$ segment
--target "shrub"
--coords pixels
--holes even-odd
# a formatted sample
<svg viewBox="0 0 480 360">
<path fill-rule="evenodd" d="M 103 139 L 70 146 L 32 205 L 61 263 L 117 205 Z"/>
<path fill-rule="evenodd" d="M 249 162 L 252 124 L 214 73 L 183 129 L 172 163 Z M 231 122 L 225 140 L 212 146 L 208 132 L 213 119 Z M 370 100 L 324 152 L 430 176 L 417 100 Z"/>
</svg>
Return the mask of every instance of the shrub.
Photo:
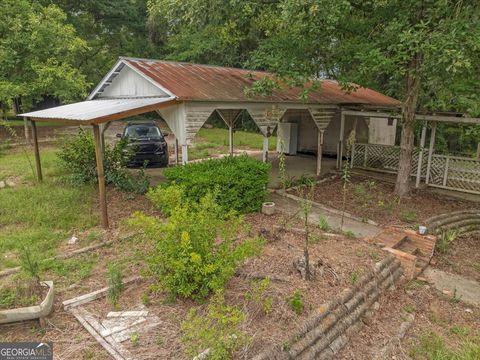
<svg viewBox="0 0 480 360">
<path fill-rule="evenodd" d="M 157 218 L 138 213 L 130 220 L 130 224 L 143 229 L 147 238 L 155 240 L 155 249 L 148 260 L 150 271 L 158 280 L 161 287 L 168 291 L 172 299 L 179 296 L 203 299 L 212 291 L 221 290 L 234 273 L 238 264 L 261 249 L 262 240 L 258 239 L 246 240 L 240 243 L 234 241 L 243 227 L 243 220 L 231 213 L 225 214 L 222 209 L 215 201 L 213 195 L 209 193 L 196 202 L 188 201 L 177 204 L 170 212 L 170 216 L 166 224 Z"/>
<path fill-rule="evenodd" d="M 261 280 L 255 280 L 251 282 L 251 289 L 246 292 L 244 296 L 247 301 L 252 303 L 257 309 L 261 309 L 264 314 L 267 315 L 273 310 L 273 298 L 267 295 L 267 291 L 270 284 L 270 279 L 271 278 L 267 277 Z"/>
<path fill-rule="evenodd" d="M 184 187 L 186 197 L 193 200 L 198 201 L 209 192 L 215 192 L 220 195 L 217 198 L 218 204 L 228 211 L 233 210 L 243 213 L 255 211 L 259 209 L 267 194 L 266 188 L 269 180 L 268 170 L 270 169 L 270 164 L 260 162 L 245 155 L 236 157 L 227 157 L 220 159 L 212 159 L 197 163 L 190 164 L 180 167 L 174 167 L 165 170 L 164 175 L 171 182 L 175 182 Z"/>
<path fill-rule="evenodd" d="M 439 253 L 446 253 L 451 243 L 455 241 L 457 237 L 457 231 L 453 230 L 449 230 L 442 232 L 442 233 L 439 240 L 437 241 L 436 248 Z"/>
<path fill-rule="evenodd" d="M 173 210 L 185 200 L 185 193 L 183 188 L 175 183 L 166 186 L 162 185 L 155 188 L 151 188 L 146 195 L 148 199 L 152 202 L 157 209 L 161 211 L 164 215 L 169 216 L 172 214 Z"/>
<path fill-rule="evenodd" d="M 183 335 L 182 340 L 186 347 L 186 351 L 190 358 L 196 357 L 198 355 L 208 349 L 208 359 L 213 360 L 221 360 L 232 359 L 234 352 L 243 346 L 249 344 L 250 338 L 238 328 L 244 321 L 246 316 L 238 307 L 226 305 L 222 294 L 216 294 L 208 306 L 207 313 L 203 316 L 193 309 L 189 313 L 186 320 L 182 324 Z"/>
<path fill-rule="evenodd" d="M 321 230 L 326 232 L 331 231 L 331 227 L 326 217 L 322 215 L 322 216 L 319 217 L 319 226 Z"/>
<path fill-rule="evenodd" d="M 75 184 L 88 183 L 93 183 L 97 181 L 95 147 L 93 135 L 80 128 L 79 133 L 74 137 L 70 137 L 62 144 L 61 149 L 57 154 L 60 164 L 69 175 L 68 179 Z M 125 167 L 131 155 L 126 146 L 127 144 L 126 140 L 121 140 L 113 146 L 106 144 L 104 152 L 104 166 L 105 180 L 107 184 L 112 184 L 122 190 L 139 193 L 144 193 L 148 190 L 149 184 L 149 179 L 146 175 L 143 169 L 139 170 L 136 175 L 132 173 Z"/>
</svg>

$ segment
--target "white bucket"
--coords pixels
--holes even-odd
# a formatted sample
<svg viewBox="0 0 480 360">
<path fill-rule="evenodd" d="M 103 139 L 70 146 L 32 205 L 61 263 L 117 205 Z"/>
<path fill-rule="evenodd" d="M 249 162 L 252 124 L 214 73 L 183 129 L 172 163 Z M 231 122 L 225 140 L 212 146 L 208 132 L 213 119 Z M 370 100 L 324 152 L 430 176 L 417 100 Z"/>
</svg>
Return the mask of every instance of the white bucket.
<svg viewBox="0 0 480 360">
<path fill-rule="evenodd" d="M 262 204 L 262 213 L 266 215 L 273 215 L 275 210 L 275 203 L 273 202 L 266 202 Z"/>
<path fill-rule="evenodd" d="M 426 226 L 420 225 L 418 229 L 419 234 L 421 235 L 425 235 L 427 231 L 427 227 Z"/>
</svg>

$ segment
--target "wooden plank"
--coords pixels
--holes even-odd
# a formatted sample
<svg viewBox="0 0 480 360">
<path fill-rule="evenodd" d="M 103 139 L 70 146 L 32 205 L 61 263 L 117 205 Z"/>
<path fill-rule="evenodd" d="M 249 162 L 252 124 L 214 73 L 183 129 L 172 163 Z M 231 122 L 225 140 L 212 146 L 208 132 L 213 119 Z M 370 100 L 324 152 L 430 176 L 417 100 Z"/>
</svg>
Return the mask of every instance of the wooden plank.
<svg viewBox="0 0 480 360">
<path fill-rule="evenodd" d="M 422 167 L 423 156 L 425 144 L 426 134 L 426 123 L 425 123 L 422 129 L 421 135 L 420 146 L 417 170 L 415 187 L 419 189 L 420 184 Z"/>
<path fill-rule="evenodd" d="M 318 131 L 317 148 L 317 164 L 316 175 L 319 176 L 321 175 L 322 163 L 323 150 L 324 134 L 324 130 L 320 130 Z"/>
<path fill-rule="evenodd" d="M 70 311 L 74 316 L 80 323 L 95 339 L 115 360 L 127 360 L 123 356 L 100 335 L 86 320 L 83 316 L 83 312 L 79 309 L 71 309 Z"/>
<path fill-rule="evenodd" d="M 426 184 L 428 184 L 430 179 L 430 175 L 432 162 L 432 158 L 434 150 L 435 139 L 436 133 L 436 123 L 433 123 L 430 136 L 429 150 L 427 164 L 426 181 L 425 179 Z"/>
</svg>

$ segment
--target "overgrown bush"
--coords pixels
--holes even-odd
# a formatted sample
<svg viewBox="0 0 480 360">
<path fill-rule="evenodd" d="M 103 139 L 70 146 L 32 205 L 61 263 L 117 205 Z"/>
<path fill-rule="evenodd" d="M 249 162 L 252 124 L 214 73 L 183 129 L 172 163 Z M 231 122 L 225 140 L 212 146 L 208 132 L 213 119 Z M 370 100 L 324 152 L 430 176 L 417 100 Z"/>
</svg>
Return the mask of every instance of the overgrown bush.
<svg viewBox="0 0 480 360">
<path fill-rule="evenodd" d="M 215 360 L 223 360 L 232 359 L 235 351 L 248 344 L 250 339 L 245 333 L 241 331 L 240 326 L 244 321 L 246 316 L 238 307 L 226 305 L 222 294 L 216 294 L 208 306 L 207 314 L 203 315 L 194 310 L 190 311 L 186 319 L 182 324 L 182 329 L 183 333 L 182 340 L 186 346 L 186 351 L 190 358 L 195 357 L 204 351 L 208 351 L 208 359 Z"/>
<path fill-rule="evenodd" d="M 70 137 L 62 144 L 61 149 L 57 154 L 61 165 L 68 174 L 68 179 L 74 183 L 93 183 L 97 181 L 95 146 L 93 135 L 80 128 L 78 135 L 74 137 Z M 138 193 L 144 193 L 148 190 L 149 184 L 149 180 L 142 168 L 135 174 L 128 170 L 126 166 L 132 154 L 127 148 L 127 144 L 126 140 L 121 140 L 113 146 L 105 143 L 104 156 L 104 166 L 105 180 L 107 184 L 111 184 L 123 190 Z"/>
<path fill-rule="evenodd" d="M 164 173 L 165 177 L 171 182 L 175 182 L 183 187 L 187 198 L 198 201 L 209 192 L 217 192 L 216 200 L 220 206 L 227 210 L 234 210 L 240 213 L 246 213 L 258 210 L 263 202 L 267 194 L 266 188 L 268 183 L 270 164 L 260 162 L 245 155 L 236 157 L 227 157 L 220 159 L 213 159 L 197 163 L 190 164 L 180 167 L 168 168 Z"/>
<path fill-rule="evenodd" d="M 238 265 L 246 258 L 256 253 L 261 249 L 262 243 L 260 239 L 247 240 L 240 242 L 236 240 L 244 225 L 242 219 L 230 213 L 225 213 L 221 207 L 215 202 L 213 194 L 209 193 L 202 197 L 199 202 L 179 200 L 184 197 L 182 187 L 175 185 L 170 185 L 176 187 L 174 191 L 166 189 L 149 193 L 149 198 L 162 202 L 164 198 L 161 191 L 178 194 L 177 202 L 172 201 L 168 211 L 170 216 L 167 222 L 163 222 L 158 218 L 136 213 L 129 223 L 142 229 L 147 238 L 155 240 L 155 249 L 148 260 L 150 271 L 157 278 L 162 289 L 166 289 L 172 298 L 180 297 L 191 297 L 197 299 L 203 299 L 212 291 L 222 290 L 225 284 L 233 275 Z M 156 206 L 164 206 L 157 202 Z"/>
</svg>

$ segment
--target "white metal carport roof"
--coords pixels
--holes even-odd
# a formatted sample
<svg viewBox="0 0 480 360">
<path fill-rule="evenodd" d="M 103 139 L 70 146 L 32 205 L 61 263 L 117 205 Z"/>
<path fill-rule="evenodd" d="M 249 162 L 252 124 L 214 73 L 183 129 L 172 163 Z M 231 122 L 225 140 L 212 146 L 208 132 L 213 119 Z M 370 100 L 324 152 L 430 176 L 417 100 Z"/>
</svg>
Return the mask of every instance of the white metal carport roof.
<svg viewBox="0 0 480 360">
<path fill-rule="evenodd" d="M 50 121 L 57 121 L 87 125 L 98 124 L 156 110 L 164 106 L 168 106 L 175 101 L 176 97 L 150 97 L 148 98 L 134 98 L 89 100 L 37 111 L 19 114 L 19 116 L 29 117 L 33 120 Z"/>
</svg>

